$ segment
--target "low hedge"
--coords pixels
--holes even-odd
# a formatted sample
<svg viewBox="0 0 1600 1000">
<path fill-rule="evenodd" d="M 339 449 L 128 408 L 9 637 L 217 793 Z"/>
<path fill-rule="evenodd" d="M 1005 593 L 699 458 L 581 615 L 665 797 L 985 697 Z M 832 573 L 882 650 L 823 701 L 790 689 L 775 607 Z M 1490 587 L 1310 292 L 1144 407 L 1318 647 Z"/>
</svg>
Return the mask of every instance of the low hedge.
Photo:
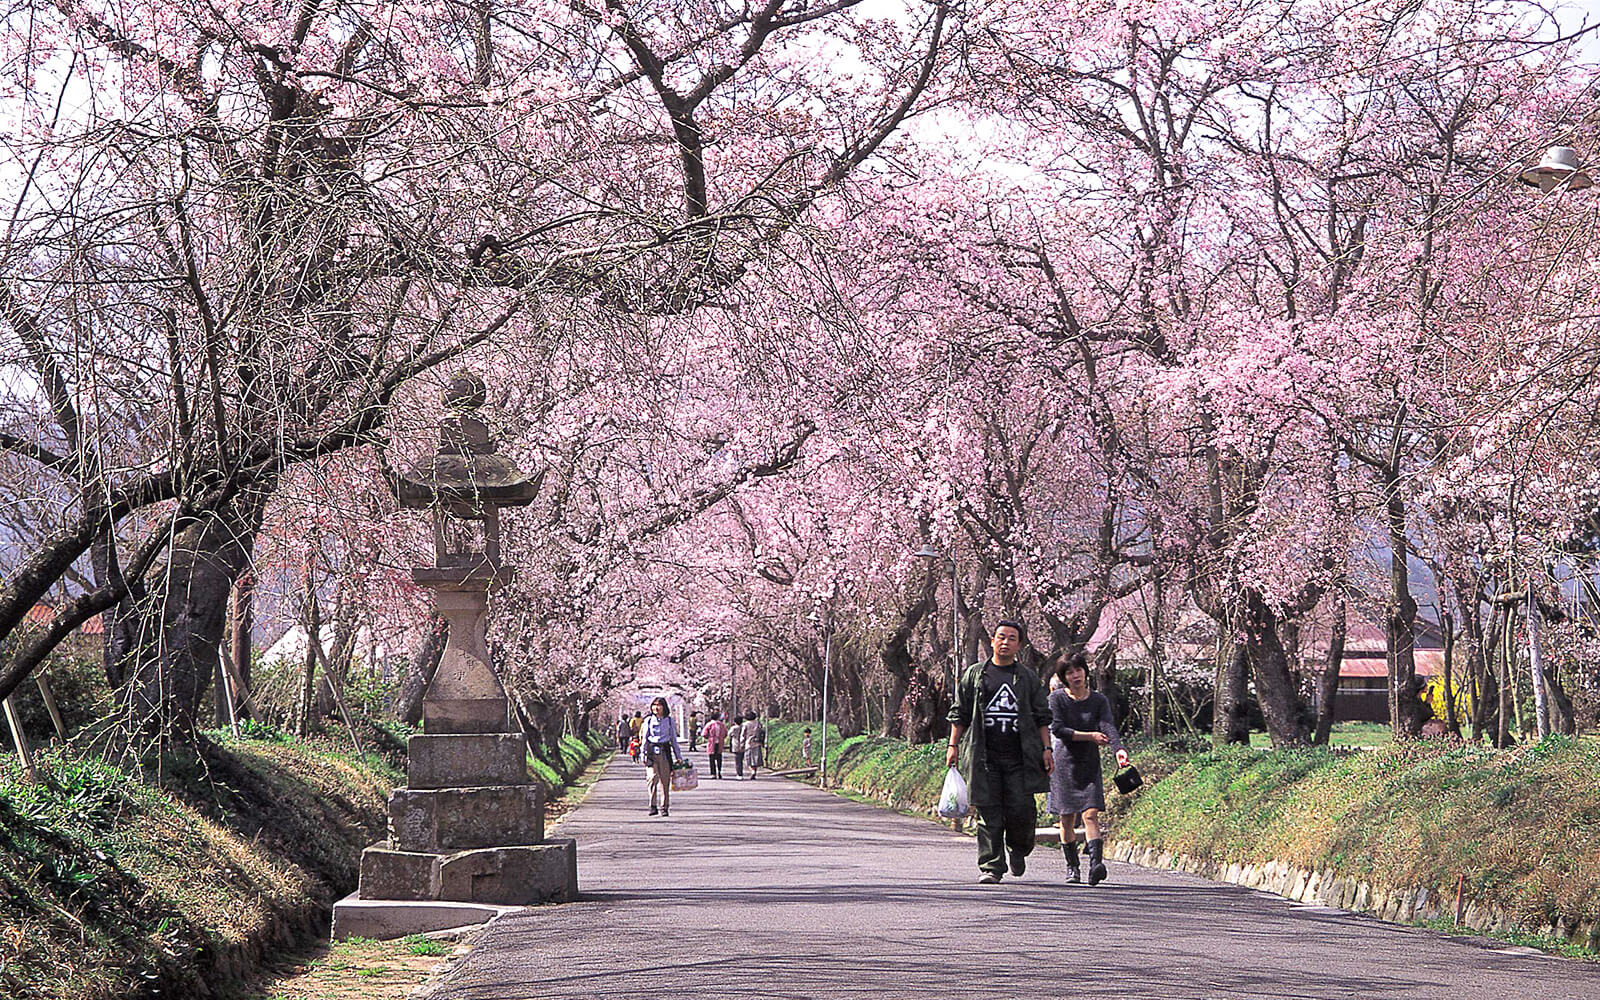
<svg viewBox="0 0 1600 1000">
<path fill-rule="evenodd" d="M 535 748 L 530 761 L 530 773 L 543 787 L 547 797 L 557 795 L 587 768 L 595 758 L 612 746 L 612 739 L 602 730 L 592 730 L 584 736 L 570 734 L 562 735 L 555 745 Z"/>
</svg>

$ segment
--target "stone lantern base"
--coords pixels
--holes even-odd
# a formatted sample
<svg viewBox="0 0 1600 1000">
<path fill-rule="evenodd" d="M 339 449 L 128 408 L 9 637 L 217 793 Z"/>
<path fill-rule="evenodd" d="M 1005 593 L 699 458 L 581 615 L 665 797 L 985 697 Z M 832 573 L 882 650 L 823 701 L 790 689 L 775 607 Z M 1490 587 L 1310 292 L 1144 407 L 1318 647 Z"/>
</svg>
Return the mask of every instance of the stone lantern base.
<svg viewBox="0 0 1600 1000">
<path fill-rule="evenodd" d="M 358 891 L 334 906 L 333 938 L 360 936 L 382 939 L 488 921 L 509 907 L 575 900 L 577 893 L 576 843 L 569 839 L 545 840 L 543 792 L 528 776 L 526 735 L 495 730 L 506 728 L 507 697 L 488 665 L 482 634 L 486 587 L 458 579 L 450 590 L 439 589 L 439 609 L 449 620 L 449 640 L 424 705 L 424 732 L 409 739 L 407 786 L 393 790 L 388 801 L 388 837 L 363 851 Z"/>
<path fill-rule="evenodd" d="M 542 793 L 538 785 L 528 782 L 524 734 L 413 735 L 409 743 L 408 786 L 392 792 L 388 803 L 389 837 L 362 852 L 358 892 L 335 905 L 333 939 L 357 936 L 383 939 L 487 921 L 510 907 L 573 901 L 577 894 L 577 856 L 575 840 L 544 838 Z"/>
</svg>

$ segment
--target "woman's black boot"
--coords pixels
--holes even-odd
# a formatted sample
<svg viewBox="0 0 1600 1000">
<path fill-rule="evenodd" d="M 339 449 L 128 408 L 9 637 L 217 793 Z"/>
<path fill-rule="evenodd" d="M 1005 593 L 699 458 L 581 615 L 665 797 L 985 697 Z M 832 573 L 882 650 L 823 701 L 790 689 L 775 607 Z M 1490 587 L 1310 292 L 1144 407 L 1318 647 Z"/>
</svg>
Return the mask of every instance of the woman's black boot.
<svg viewBox="0 0 1600 1000">
<path fill-rule="evenodd" d="M 1067 869 L 1067 884 L 1079 884 L 1082 880 L 1078 850 L 1076 840 L 1063 842 L 1062 847 Z"/>
<path fill-rule="evenodd" d="M 1095 885 L 1106 879 L 1108 873 L 1103 861 L 1103 839 L 1089 840 L 1086 845 L 1090 864 L 1088 879 L 1089 885 Z"/>
</svg>

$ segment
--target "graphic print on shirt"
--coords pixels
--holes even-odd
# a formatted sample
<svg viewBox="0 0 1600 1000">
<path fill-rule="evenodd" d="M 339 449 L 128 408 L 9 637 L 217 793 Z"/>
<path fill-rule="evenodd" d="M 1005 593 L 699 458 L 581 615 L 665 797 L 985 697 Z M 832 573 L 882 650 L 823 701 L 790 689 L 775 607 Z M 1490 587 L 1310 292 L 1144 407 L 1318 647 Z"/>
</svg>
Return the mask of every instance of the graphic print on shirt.
<svg viewBox="0 0 1600 1000">
<path fill-rule="evenodd" d="M 1018 702 L 1011 683 L 1003 683 L 995 692 L 985 710 L 985 728 L 1001 733 L 1018 733 Z"/>
</svg>

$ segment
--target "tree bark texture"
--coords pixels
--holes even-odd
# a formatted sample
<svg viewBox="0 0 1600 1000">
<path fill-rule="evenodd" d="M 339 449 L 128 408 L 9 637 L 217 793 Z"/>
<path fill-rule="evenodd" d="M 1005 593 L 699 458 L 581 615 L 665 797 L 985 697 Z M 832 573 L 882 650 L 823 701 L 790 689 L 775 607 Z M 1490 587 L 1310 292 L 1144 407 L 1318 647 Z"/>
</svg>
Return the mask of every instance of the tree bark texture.
<svg viewBox="0 0 1600 1000">
<path fill-rule="evenodd" d="M 1408 556 L 1409 544 L 1406 533 L 1406 515 L 1398 468 L 1392 462 L 1383 468 L 1386 503 L 1386 518 L 1390 551 L 1390 597 L 1385 620 L 1389 690 L 1388 698 L 1392 732 L 1399 738 L 1414 738 L 1420 735 L 1425 715 L 1415 670 L 1414 647 L 1417 605 L 1409 586 Z"/>
<path fill-rule="evenodd" d="M 1247 691 L 1248 659 L 1243 642 L 1225 642 L 1218 650 L 1213 717 L 1213 743 L 1218 747 L 1229 744 L 1248 744 L 1249 740 Z"/>
<path fill-rule="evenodd" d="M 257 487 L 215 511 L 202 514 L 179 527 L 171 542 L 166 564 L 154 567 L 145 577 L 145 597 L 125 608 L 129 628 L 117 638 L 124 644 L 117 651 L 120 672 L 127 677 L 126 694 L 132 720 L 141 732 L 184 735 L 192 731 L 209 684 L 220 664 L 218 653 L 227 623 L 229 597 L 235 579 L 247 568 L 269 491 Z"/>
<path fill-rule="evenodd" d="M 1328 647 L 1325 659 L 1316 680 L 1317 702 L 1318 712 L 1313 742 L 1318 745 L 1328 745 L 1336 715 L 1340 673 L 1347 633 L 1347 603 L 1343 595 L 1343 581 L 1337 585 Z"/>
<path fill-rule="evenodd" d="M 930 560 L 920 585 L 884 645 L 880 658 L 888 677 L 889 688 L 885 703 L 888 709 L 884 723 L 884 735 L 908 739 L 912 732 L 928 728 L 911 715 L 916 706 L 908 700 L 907 694 L 917 666 L 911 651 L 911 644 L 924 618 L 932 607 L 940 576 L 940 564 Z"/>
<path fill-rule="evenodd" d="M 432 624 L 425 643 L 412 660 L 402 680 L 396 702 L 396 715 L 402 721 L 412 726 L 419 725 L 422 719 L 424 697 L 440 662 L 448 637 L 448 621 L 441 615 L 433 613 Z"/>
<path fill-rule="evenodd" d="M 1245 587 L 1242 593 L 1241 629 L 1259 704 L 1274 746 L 1302 745 L 1310 741 L 1305 709 L 1280 636 L 1281 621 L 1277 613 L 1255 587 Z"/>
</svg>

